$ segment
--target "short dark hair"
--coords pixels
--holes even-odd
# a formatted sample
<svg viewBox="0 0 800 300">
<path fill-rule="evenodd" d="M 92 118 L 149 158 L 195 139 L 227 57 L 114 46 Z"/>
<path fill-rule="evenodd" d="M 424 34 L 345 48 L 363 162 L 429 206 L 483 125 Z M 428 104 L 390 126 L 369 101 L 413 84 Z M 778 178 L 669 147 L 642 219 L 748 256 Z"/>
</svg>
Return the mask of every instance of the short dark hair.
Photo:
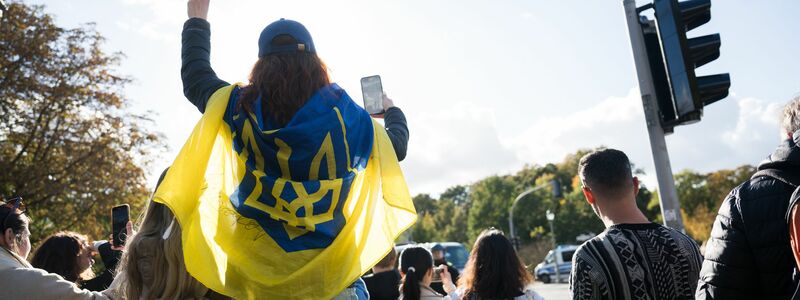
<svg viewBox="0 0 800 300">
<path fill-rule="evenodd" d="M 632 174 L 630 161 L 624 152 L 614 149 L 600 149 L 592 152 L 582 157 L 579 163 L 579 173 L 583 185 L 589 187 L 593 193 L 610 198 L 615 198 L 623 195 L 632 185 Z"/>
<path fill-rule="evenodd" d="M 397 256 L 397 253 L 394 247 L 392 247 L 389 253 L 380 261 L 376 264 L 376 267 L 387 268 L 396 266 L 395 265 L 396 260 Z"/>
<path fill-rule="evenodd" d="M 25 217 L 23 212 L 19 209 L 13 210 L 13 208 L 7 205 L 0 205 L 0 222 L 2 222 L 0 225 L 0 234 L 4 234 L 9 227 L 12 231 L 15 235 L 21 235 L 24 229 L 28 227 L 29 220 Z"/>
<path fill-rule="evenodd" d="M 800 96 L 797 96 L 786 104 L 783 111 L 782 124 L 783 129 L 789 134 L 792 134 L 796 131 L 800 130 Z"/>
</svg>

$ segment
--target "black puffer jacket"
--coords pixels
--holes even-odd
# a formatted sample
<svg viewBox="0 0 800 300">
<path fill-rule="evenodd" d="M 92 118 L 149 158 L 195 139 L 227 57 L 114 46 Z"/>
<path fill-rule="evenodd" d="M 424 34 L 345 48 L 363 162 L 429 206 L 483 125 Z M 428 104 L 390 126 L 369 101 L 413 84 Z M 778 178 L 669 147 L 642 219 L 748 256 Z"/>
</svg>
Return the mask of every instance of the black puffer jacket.
<svg viewBox="0 0 800 300">
<path fill-rule="evenodd" d="M 788 229 L 785 217 L 790 197 L 800 179 L 800 134 L 794 134 L 794 140 L 787 140 L 766 160 L 759 165 L 757 173 L 748 181 L 733 189 L 721 205 L 707 244 L 696 297 L 698 299 L 789 299 L 795 288 L 792 277 L 794 266 L 794 260 L 790 247 Z"/>
</svg>

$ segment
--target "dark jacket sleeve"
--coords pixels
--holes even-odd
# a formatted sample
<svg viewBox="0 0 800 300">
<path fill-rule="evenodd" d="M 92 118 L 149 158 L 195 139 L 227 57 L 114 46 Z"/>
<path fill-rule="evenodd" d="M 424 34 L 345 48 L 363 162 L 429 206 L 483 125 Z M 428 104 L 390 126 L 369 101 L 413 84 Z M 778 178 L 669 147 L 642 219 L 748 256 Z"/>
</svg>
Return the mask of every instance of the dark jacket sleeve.
<svg viewBox="0 0 800 300">
<path fill-rule="evenodd" d="M 184 23 L 182 35 L 182 48 L 181 55 L 182 61 L 181 74 L 184 94 L 189 101 L 196 106 L 201 113 L 205 110 L 206 104 L 211 95 L 217 90 L 230 84 L 217 77 L 210 64 L 210 25 L 206 20 L 198 18 L 191 18 Z"/>
<path fill-rule="evenodd" d="M 86 281 L 81 284 L 82 288 L 92 291 L 102 291 L 108 288 L 114 280 L 114 273 L 121 258 L 122 252 L 120 251 L 111 249 L 110 243 L 104 243 L 97 248 L 104 266 L 104 270 L 94 278 Z"/>
<path fill-rule="evenodd" d="M 391 141 L 399 162 L 401 161 L 406 157 L 407 151 L 407 146 L 409 138 L 409 132 L 406 119 L 402 110 L 396 107 L 390 107 L 385 113 L 384 118 L 386 131 Z"/>
<path fill-rule="evenodd" d="M 738 201 L 740 186 L 726 197 L 719 210 L 713 225 L 710 236 L 705 249 L 705 256 L 700 275 L 695 299 L 756 299 L 760 295 L 751 295 L 752 291 L 758 291 L 754 286 L 760 282 L 756 271 L 755 260 L 745 230 L 745 226 Z"/>
</svg>

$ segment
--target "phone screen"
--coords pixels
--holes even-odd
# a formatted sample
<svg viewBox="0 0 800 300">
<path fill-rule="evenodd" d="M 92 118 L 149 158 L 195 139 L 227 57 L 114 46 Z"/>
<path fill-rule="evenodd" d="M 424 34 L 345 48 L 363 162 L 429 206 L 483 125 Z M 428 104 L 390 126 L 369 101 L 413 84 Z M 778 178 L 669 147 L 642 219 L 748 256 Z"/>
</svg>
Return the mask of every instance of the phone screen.
<svg viewBox="0 0 800 300">
<path fill-rule="evenodd" d="M 364 102 L 364 106 L 368 113 L 372 115 L 375 114 L 380 114 L 384 112 L 383 105 L 383 91 L 382 86 L 381 79 L 379 75 L 372 76 L 368 76 L 361 79 L 362 92 Z"/>
<path fill-rule="evenodd" d="M 129 220 L 129 205 L 123 204 L 112 208 L 112 244 L 115 246 L 119 246 L 123 245 L 127 237 L 126 226 Z"/>
</svg>

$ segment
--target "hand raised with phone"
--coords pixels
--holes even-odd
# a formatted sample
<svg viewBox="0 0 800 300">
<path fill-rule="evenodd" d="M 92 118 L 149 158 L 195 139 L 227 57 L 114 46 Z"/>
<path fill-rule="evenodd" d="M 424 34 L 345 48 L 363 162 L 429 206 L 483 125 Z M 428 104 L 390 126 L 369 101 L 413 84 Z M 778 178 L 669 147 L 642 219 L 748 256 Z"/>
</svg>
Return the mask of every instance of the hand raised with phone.
<svg viewBox="0 0 800 300">
<path fill-rule="evenodd" d="M 377 118 L 383 118 L 385 113 L 389 108 L 394 107 L 393 100 L 391 99 L 384 93 L 382 96 L 383 100 L 382 99 L 383 111 L 384 113 L 377 114 L 373 114 L 372 117 Z"/>
</svg>

